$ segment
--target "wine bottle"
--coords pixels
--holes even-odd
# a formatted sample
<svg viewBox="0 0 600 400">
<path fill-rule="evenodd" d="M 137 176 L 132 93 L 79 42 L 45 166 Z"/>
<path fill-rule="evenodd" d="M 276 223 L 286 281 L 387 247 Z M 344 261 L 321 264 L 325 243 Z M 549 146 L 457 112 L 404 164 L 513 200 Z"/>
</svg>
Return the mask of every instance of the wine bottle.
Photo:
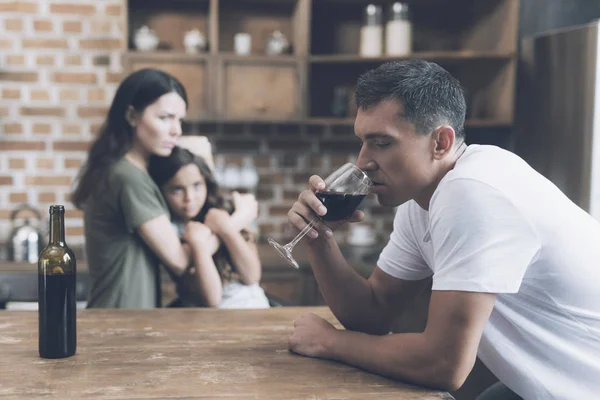
<svg viewBox="0 0 600 400">
<path fill-rule="evenodd" d="M 63 205 L 52 205 L 49 210 L 50 218 L 49 226 L 50 228 L 49 243 L 39 255 L 38 264 L 38 294 L 39 316 L 39 353 L 42 358 L 66 358 L 76 353 L 76 260 L 72 251 L 65 242 L 64 209 Z"/>
</svg>

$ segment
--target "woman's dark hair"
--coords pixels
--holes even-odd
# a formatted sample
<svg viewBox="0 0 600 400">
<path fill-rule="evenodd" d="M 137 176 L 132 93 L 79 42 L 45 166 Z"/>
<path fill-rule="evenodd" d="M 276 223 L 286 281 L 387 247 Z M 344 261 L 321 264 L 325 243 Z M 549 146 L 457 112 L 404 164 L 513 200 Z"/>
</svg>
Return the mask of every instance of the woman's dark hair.
<svg viewBox="0 0 600 400">
<path fill-rule="evenodd" d="M 207 197 L 204 205 L 197 216 L 193 219 L 200 222 L 203 222 L 209 210 L 213 208 L 225 209 L 230 215 L 233 211 L 233 206 L 223 198 L 220 192 L 218 184 L 211 170 L 204 159 L 181 147 L 175 146 L 171 154 L 167 157 L 151 156 L 148 169 L 150 175 L 160 189 L 173 178 L 181 168 L 191 164 L 196 165 L 199 169 L 201 174 L 204 178 L 207 189 Z M 225 245 L 221 245 L 217 251 L 212 257 L 223 281 L 226 281 L 239 278 L 232 268 L 232 264 L 229 253 Z M 241 232 L 244 238 L 249 241 L 254 238 L 245 230 Z"/>
<path fill-rule="evenodd" d="M 156 69 L 143 69 L 132 73 L 123 80 L 116 92 L 105 121 L 101 127 L 97 138 L 90 148 L 87 161 L 80 171 L 77 185 L 72 194 L 72 203 L 81 210 L 97 184 L 104 176 L 110 165 L 125 155 L 131 148 L 133 136 L 133 129 L 127 120 L 126 116 L 130 106 L 140 115 L 150 105 L 165 94 L 174 92 L 180 95 L 187 105 L 188 101 L 185 89 L 177 79 L 163 71 Z"/>
<path fill-rule="evenodd" d="M 226 202 L 220 192 L 219 187 L 211 170 L 205 160 L 199 156 L 182 147 L 176 146 L 168 157 L 151 156 L 148 168 L 148 172 L 159 188 L 161 188 L 175 176 L 180 169 L 190 164 L 195 164 L 199 169 L 202 176 L 204 177 L 207 189 L 207 196 L 206 201 L 198 216 L 194 219 L 198 221 L 204 221 L 205 216 L 211 208 L 217 208 L 224 209 L 229 212 L 232 212 L 231 205 Z"/>
<path fill-rule="evenodd" d="M 422 60 L 413 59 L 399 61 L 387 62 L 375 69 L 368 71 L 359 77 L 355 91 L 356 104 L 358 108 L 367 109 L 385 100 L 396 99 L 403 105 L 403 119 L 414 124 L 418 133 L 425 135 L 430 134 L 439 124 L 449 124 L 455 131 L 456 137 L 464 139 L 464 125 L 466 110 L 466 104 L 463 90 L 458 80 L 437 64 Z"/>
</svg>

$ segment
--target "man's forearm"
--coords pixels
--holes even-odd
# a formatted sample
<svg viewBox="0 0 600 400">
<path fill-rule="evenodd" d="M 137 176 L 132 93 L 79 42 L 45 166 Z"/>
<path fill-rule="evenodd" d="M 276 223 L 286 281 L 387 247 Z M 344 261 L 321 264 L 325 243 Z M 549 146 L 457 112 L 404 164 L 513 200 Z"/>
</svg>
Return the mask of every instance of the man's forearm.
<svg viewBox="0 0 600 400">
<path fill-rule="evenodd" d="M 326 302 L 338 320 L 348 329 L 375 334 L 384 334 L 389 332 L 390 321 L 380 312 L 382 308 L 378 307 L 369 282 L 361 276 L 347 263 L 334 239 L 327 239 L 321 237 L 315 240 L 310 240 L 308 247 L 308 256 L 316 279 Z"/>
<path fill-rule="evenodd" d="M 451 360 L 436 350 L 423 333 L 392 334 L 383 336 L 374 336 L 363 333 L 344 330 L 337 330 L 327 342 L 325 358 L 329 358 L 395 379 L 407 382 L 445 390 L 455 390 L 459 388 L 470 371 L 469 367 L 465 374 L 465 368 L 460 369 L 457 361 Z"/>
</svg>

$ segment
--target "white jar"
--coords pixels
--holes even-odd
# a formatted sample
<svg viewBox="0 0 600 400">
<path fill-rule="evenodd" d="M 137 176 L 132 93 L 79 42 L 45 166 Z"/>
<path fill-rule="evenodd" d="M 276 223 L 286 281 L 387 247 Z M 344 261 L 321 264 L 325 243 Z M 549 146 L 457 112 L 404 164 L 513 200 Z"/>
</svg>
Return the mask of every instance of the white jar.
<svg viewBox="0 0 600 400">
<path fill-rule="evenodd" d="M 134 36 L 134 43 L 137 50 L 144 51 L 151 51 L 157 48 L 159 43 L 159 39 L 155 32 L 147 26 L 144 25 L 137 30 Z"/>
<path fill-rule="evenodd" d="M 184 34 L 184 38 L 183 42 L 185 50 L 189 54 L 195 54 L 204 50 L 206 46 L 206 40 L 205 36 L 201 33 L 199 29 L 193 29 L 188 31 Z"/>
<path fill-rule="evenodd" d="M 234 37 L 234 50 L 236 54 L 241 55 L 249 55 L 251 51 L 251 35 L 247 33 L 237 33 Z"/>
<path fill-rule="evenodd" d="M 378 57 L 382 55 L 383 39 L 382 10 L 380 6 L 369 4 L 365 10 L 365 22 L 361 28 L 360 41 L 360 55 L 363 57 Z"/>
<path fill-rule="evenodd" d="M 408 4 L 397 2 L 392 4 L 390 11 L 390 17 L 386 25 L 385 53 L 389 56 L 404 56 L 410 54 L 412 51 L 412 26 L 408 12 Z"/>
</svg>

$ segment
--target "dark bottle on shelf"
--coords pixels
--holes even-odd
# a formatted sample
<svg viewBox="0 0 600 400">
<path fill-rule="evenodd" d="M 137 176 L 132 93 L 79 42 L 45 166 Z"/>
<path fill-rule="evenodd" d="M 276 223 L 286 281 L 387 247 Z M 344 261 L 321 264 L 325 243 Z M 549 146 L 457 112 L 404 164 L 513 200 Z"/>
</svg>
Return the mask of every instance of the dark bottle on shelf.
<svg viewBox="0 0 600 400">
<path fill-rule="evenodd" d="M 72 251 L 65 242 L 64 209 L 63 205 L 52 205 L 49 210 L 50 218 L 49 243 L 40 254 L 38 261 L 38 294 L 39 316 L 39 353 L 42 358 L 66 358 L 76 353 L 76 260 Z"/>
</svg>

